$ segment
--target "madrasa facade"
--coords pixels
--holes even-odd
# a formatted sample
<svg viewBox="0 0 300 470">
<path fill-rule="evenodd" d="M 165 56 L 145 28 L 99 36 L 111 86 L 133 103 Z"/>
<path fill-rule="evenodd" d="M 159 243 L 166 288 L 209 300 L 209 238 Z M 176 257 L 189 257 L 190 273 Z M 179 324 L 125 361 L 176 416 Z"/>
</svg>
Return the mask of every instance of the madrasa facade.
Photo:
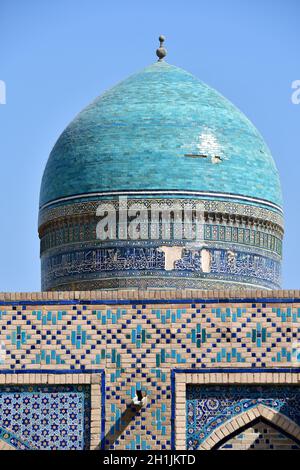
<svg viewBox="0 0 300 470">
<path fill-rule="evenodd" d="M 40 240 L 42 291 L 31 293 L 0 293 L 0 449 L 114 449 L 119 450 L 300 449 L 300 291 L 281 290 L 282 243 L 284 231 L 281 187 L 278 172 L 269 150 L 257 129 L 231 102 L 188 72 L 165 62 L 164 37 L 159 37 L 158 61 L 108 90 L 80 112 L 59 137 L 49 157 L 41 183 L 38 231 Z"/>
</svg>

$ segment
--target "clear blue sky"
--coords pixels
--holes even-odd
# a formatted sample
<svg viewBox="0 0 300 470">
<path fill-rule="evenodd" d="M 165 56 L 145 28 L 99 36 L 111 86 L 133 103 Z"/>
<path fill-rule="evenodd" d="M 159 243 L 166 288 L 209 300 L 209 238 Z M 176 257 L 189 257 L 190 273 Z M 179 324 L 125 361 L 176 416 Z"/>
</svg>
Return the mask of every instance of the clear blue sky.
<svg viewBox="0 0 300 470">
<path fill-rule="evenodd" d="M 7 83 L 7 105 L 0 105 L 1 210 L 0 249 L 0 291 L 31 291 L 40 289 L 39 244 L 37 230 L 37 223 L 39 188 L 43 170 L 49 153 L 59 135 L 74 116 L 96 96 L 122 79 L 156 60 L 155 53 L 159 33 L 167 36 L 168 62 L 185 68 L 218 90 L 242 110 L 260 130 L 271 150 L 281 175 L 284 196 L 286 228 L 284 251 L 283 288 L 300 288 L 298 272 L 300 264 L 300 218 L 298 214 L 300 195 L 300 154 L 300 106 L 291 103 L 291 83 L 300 77 L 300 0 L 292 0 L 103 0 L 0 0 L 0 79 Z"/>
</svg>

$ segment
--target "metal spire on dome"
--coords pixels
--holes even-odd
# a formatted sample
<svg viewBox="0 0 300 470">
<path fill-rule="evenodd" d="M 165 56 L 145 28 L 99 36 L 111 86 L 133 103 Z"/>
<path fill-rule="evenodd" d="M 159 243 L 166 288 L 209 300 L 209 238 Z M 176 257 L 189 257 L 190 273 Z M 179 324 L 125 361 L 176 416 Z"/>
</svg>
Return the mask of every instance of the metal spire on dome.
<svg viewBox="0 0 300 470">
<path fill-rule="evenodd" d="M 163 46 L 163 44 L 165 40 L 165 36 L 161 35 L 159 37 L 160 45 L 158 49 L 156 50 L 156 54 L 159 59 L 157 60 L 159 61 L 163 61 L 164 57 L 167 55 L 167 51 Z"/>
</svg>

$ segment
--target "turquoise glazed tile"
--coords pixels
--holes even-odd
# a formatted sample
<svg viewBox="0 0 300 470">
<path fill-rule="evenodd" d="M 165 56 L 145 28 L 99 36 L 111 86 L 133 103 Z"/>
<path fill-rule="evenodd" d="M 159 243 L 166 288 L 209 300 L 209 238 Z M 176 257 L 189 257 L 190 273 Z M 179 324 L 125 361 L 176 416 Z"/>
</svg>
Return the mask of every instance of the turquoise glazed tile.
<svg viewBox="0 0 300 470">
<path fill-rule="evenodd" d="M 73 120 L 59 138 L 51 153 L 43 177 L 40 196 L 40 206 L 58 198 L 89 193 L 117 190 L 186 190 L 219 192 L 261 198 L 281 206 L 282 201 L 279 177 L 272 157 L 260 134 L 248 119 L 232 104 L 216 91 L 186 71 L 163 62 L 157 62 L 123 81 L 96 99 Z M 210 158 L 186 158 L 186 154 L 205 154 Z M 211 159 L 214 155 L 222 158 L 222 164 L 212 164 Z"/>
</svg>

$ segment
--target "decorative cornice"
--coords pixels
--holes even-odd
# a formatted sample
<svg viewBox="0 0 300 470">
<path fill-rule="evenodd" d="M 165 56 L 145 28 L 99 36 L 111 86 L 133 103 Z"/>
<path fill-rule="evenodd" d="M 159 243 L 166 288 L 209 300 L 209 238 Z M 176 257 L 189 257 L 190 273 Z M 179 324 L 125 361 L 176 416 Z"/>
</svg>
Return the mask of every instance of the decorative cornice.
<svg viewBox="0 0 300 470">
<path fill-rule="evenodd" d="M 6 292 L 0 293 L 0 301 L 9 303 L 16 302 L 29 302 L 33 304 L 43 302 L 54 302 L 68 301 L 75 304 L 78 303 L 93 302 L 98 303 L 99 301 L 117 304 L 125 301 L 128 303 L 152 303 L 153 301 L 161 303 L 167 302 L 175 304 L 179 302 L 186 303 L 190 302 L 199 303 L 269 303 L 300 303 L 300 290 L 252 290 L 248 289 L 236 290 L 209 290 L 187 289 L 168 289 L 164 290 L 160 289 L 147 290 L 131 289 L 115 289 L 113 290 L 77 291 L 29 292 Z"/>
<path fill-rule="evenodd" d="M 186 203 L 195 205 L 199 203 L 203 203 L 204 215 L 206 220 L 226 220 L 231 223 L 246 223 L 252 225 L 265 225 L 269 228 L 280 231 L 283 235 L 283 216 L 275 211 L 252 205 L 225 201 L 177 198 L 175 203 L 179 203 L 183 208 Z M 39 217 L 39 232 L 41 236 L 49 223 L 56 222 L 60 223 L 72 217 L 76 218 L 80 217 L 81 220 L 92 217 L 95 217 L 97 208 L 103 200 L 95 200 L 97 201 L 75 202 L 62 205 L 58 207 L 50 207 L 40 210 Z M 153 202 L 156 204 L 171 204 L 175 199 L 174 198 L 150 198 L 128 199 L 128 207 L 136 203 L 142 203 L 149 207 Z M 118 205 L 118 200 L 114 199 L 105 199 L 105 203 L 113 204 L 117 211 Z"/>
<path fill-rule="evenodd" d="M 231 193 L 224 193 L 220 192 L 206 191 L 172 190 L 158 190 L 155 189 L 151 190 L 128 190 L 97 192 L 86 193 L 63 197 L 50 201 L 39 208 L 42 209 L 41 210 L 54 205 L 78 199 L 83 199 L 99 197 L 117 196 L 137 196 L 141 197 L 146 196 L 156 196 L 163 195 L 171 197 L 182 196 L 200 197 L 218 199 L 227 199 L 235 201 L 240 201 L 246 203 L 252 203 L 265 206 L 276 210 L 283 215 L 283 209 L 278 205 L 264 199 L 256 198 L 243 195 L 239 195 Z"/>
</svg>

